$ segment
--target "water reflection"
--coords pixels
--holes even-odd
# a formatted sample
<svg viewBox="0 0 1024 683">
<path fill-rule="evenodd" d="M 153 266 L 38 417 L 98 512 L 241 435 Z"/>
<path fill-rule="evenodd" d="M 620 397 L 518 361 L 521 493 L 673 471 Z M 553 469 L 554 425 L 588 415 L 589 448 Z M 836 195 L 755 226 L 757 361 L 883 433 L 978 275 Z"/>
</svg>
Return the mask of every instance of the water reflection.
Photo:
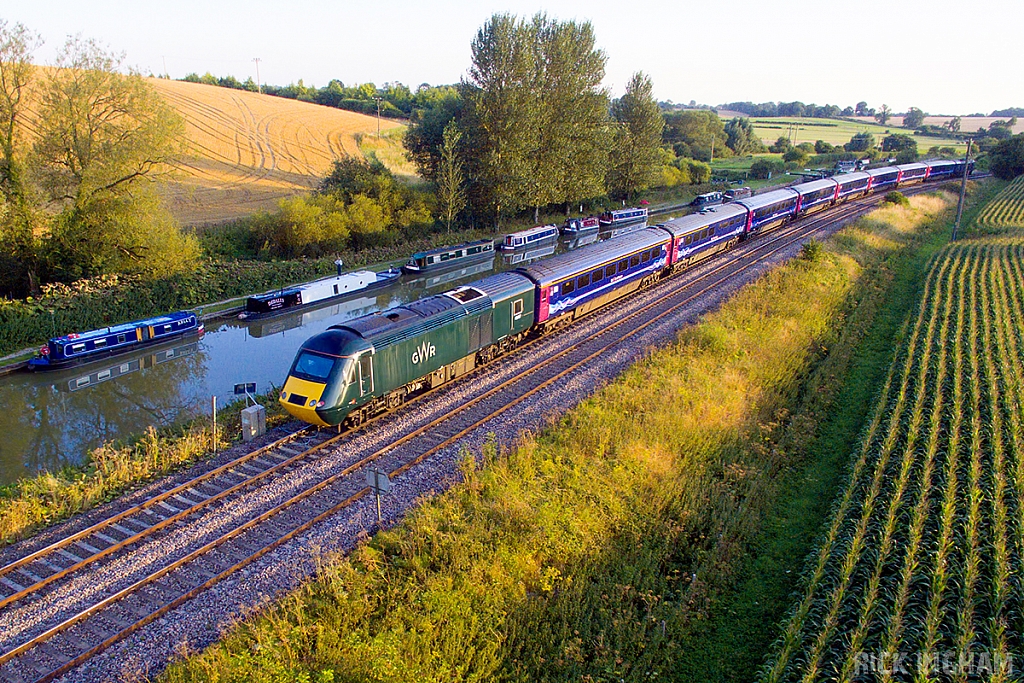
<svg viewBox="0 0 1024 683">
<path fill-rule="evenodd" d="M 207 322 L 205 336 L 196 342 L 178 343 L 61 372 L 19 373 L 0 378 L 0 473 L 0 484 L 43 470 L 51 470 L 80 462 L 88 451 L 106 441 L 124 439 L 143 433 L 147 427 L 173 425 L 198 416 L 209 416 L 211 397 L 216 395 L 219 406 L 232 399 L 235 383 L 256 382 L 259 393 L 271 390 L 282 383 L 299 345 L 307 338 L 345 320 L 451 289 L 497 271 L 518 267 L 526 262 L 610 237 L 611 233 L 594 233 L 499 259 L 492 258 L 465 266 L 414 277 L 404 276 L 395 284 L 362 296 L 355 295 L 319 308 L 248 322 L 231 319 Z"/>
</svg>

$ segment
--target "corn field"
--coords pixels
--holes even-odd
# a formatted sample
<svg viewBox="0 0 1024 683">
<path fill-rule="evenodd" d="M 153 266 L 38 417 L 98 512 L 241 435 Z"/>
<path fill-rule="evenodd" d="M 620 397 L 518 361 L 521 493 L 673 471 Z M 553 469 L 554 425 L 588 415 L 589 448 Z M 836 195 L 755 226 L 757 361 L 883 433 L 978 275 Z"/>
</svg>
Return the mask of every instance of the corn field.
<svg viewBox="0 0 1024 683">
<path fill-rule="evenodd" d="M 999 230 L 1010 227 L 1024 227 L 1024 175 L 1018 177 L 1005 188 L 982 209 L 976 220 L 977 226 L 982 229 L 993 230 Z"/>
<path fill-rule="evenodd" d="M 930 270 L 916 318 L 907 322 L 899 349 L 851 467 L 849 483 L 836 502 L 830 524 L 808 565 L 804 593 L 799 596 L 762 678 L 767 683 L 829 681 L 1017 680 L 1024 662 L 1024 382 L 1024 239 L 992 238 L 950 245 L 939 255 Z M 1024 178 L 1006 188 L 1016 192 L 1018 212 L 1024 205 Z M 1004 190 L 989 207 L 1009 204 Z"/>
</svg>

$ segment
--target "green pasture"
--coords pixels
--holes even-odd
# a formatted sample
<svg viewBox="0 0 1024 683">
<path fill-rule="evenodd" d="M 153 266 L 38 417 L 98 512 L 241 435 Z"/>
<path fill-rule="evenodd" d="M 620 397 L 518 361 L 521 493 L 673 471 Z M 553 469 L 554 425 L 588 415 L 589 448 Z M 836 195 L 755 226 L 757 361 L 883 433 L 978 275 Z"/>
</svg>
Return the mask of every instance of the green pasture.
<svg viewBox="0 0 1024 683">
<path fill-rule="evenodd" d="M 794 145 L 806 142 L 813 143 L 819 139 L 834 145 L 846 144 L 854 134 L 866 132 L 871 133 L 879 141 L 888 134 L 909 134 L 913 132 L 894 125 L 883 126 L 866 122 L 855 122 L 835 119 L 790 117 L 756 117 L 751 119 L 756 133 L 767 144 L 772 144 L 779 136 L 789 136 Z M 966 149 L 966 143 L 950 138 L 939 138 L 915 135 L 919 152 L 923 154 L 932 146 L 951 146 L 959 150 Z"/>
</svg>

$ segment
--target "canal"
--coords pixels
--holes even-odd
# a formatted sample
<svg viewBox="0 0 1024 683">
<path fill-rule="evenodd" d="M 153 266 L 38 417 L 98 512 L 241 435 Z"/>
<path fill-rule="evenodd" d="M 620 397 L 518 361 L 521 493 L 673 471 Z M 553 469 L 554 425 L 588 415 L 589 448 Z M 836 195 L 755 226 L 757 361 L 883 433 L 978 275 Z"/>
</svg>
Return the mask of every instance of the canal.
<svg viewBox="0 0 1024 683">
<path fill-rule="evenodd" d="M 44 471 L 51 471 L 80 463 L 90 450 L 106 442 L 131 439 L 143 433 L 150 426 L 169 427 L 210 413 L 211 397 L 216 396 L 219 406 L 235 398 L 233 391 L 235 383 L 255 383 L 260 394 L 282 385 L 298 346 L 309 337 L 346 320 L 445 291 L 496 272 L 609 237 L 616 233 L 593 233 L 568 241 L 564 239 L 523 252 L 497 255 L 488 260 L 451 270 L 416 277 L 404 274 L 395 285 L 338 301 L 322 307 L 246 323 L 235 318 L 207 322 L 205 335 L 201 339 L 175 342 L 134 355 L 120 356 L 66 371 L 38 373 L 19 372 L 0 378 L 0 485 Z M 646 226 L 630 225 L 630 231 Z"/>
</svg>

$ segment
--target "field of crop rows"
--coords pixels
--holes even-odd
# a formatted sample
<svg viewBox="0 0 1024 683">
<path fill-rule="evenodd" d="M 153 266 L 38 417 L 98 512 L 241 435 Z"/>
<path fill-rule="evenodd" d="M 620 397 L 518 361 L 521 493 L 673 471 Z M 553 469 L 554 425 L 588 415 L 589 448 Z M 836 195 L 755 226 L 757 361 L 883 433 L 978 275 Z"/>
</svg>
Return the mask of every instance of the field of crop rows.
<svg viewBox="0 0 1024 683">
<path fill-rule="evenodd" d="M 987 204 L 979 214 L 976 220 L 978 226 L 984 229 L 995 230 L 1009 228 L 1024 228 L 1024 175 L 1018 177 L 1005 188 L 991 201 Z"/>
<path fill-rule="evenodd" d="M 848 486 L 835 503 L 832 521 L 809 565 L 805 592 L 795 606 L 763 678 L 769 681 L 1010 680 L 1007 664 L 1012 661 L 1015 676 L 1024 665 L 1024 638 L 1024 569 L 1024 325 L 1024 239 L 994 238 L 954 244 L 941 253 L 931 268 L 917 317 L 909 323 L 851 470 Z"/>
</svg>

